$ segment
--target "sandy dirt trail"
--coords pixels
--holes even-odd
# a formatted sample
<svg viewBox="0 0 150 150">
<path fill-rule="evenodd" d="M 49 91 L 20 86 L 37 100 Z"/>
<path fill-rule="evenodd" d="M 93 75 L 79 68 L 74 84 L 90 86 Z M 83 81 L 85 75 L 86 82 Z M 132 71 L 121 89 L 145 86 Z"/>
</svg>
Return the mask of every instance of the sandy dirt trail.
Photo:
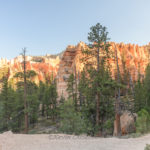
<svg viewBox="0 0 150 150">
<path fill-rule="evenodd" d="M 7 134 L 0 134 L 0 150 L 144 150 L 144 148 L 146 144 L 150 144 L 150 134 L 139 138 L 120 139 L 116 138 L 97 138 L 85 137 L 81 137 L 62 135 L 46 135 L 42 134 L 36 135 L 38 134 L 32 135 L 15 134 L 9 133 L 5 133 Z"/>
</svg>

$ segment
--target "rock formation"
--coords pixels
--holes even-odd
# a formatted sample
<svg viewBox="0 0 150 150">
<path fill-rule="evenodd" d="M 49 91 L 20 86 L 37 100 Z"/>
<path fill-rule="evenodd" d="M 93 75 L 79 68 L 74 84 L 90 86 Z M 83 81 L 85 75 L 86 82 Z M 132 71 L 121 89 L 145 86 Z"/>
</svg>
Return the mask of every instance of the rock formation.
<svg viewBox="0 0 150 150">
<path fill-rule="evenodd" d="M 124 111 L 123 113 L 122 111 L 122 114 L 120 118 L 121 133 L 121 135 L 124 135 L 135 132 L 136 130 L 135 122 L 137 117 L 137 114 L 136 113 L 132 113 L 128 111 Z M 117 132 L 116 121 L 114 121 L 114 131 L 113 135 L 116 136 L 117 134 L 116 135 Z"/>
<path fill-rule="evenodd" d="M 111 42 L 110 43 L 110 49 L 113 53 L 114 52 L 116 47 L 118 54 L 118 61 L 120 69 L 121 75 L 123 72 L 125 66 L 130 73 L 130 74 L 132 81 L 133 81 L 137 80 L 139 72 L 142 78 L 143 77 L 144 77 L 146 67 L 149 62 L 150 44 L 144 46 L 140 46 L 132 44 L 117 43 Z M 82 49 L 86 48 L 86 44 L 82 42 L 81 42 L 76 46 L 68 46 L 64 53 L 64 54 L 60 62 L 60 63 L 57 75 L 57 87 L 59 98 L 63 93 L 63 95 L 66 99 L 68 95 L 66 91 L 67 86 L 67 82 L 66 82 L 70 74 L 73 73 L 79 74 L 82 69 L 83 69 L 84 65 L 81 61 L 82 57 L 83 57 L 82 53 Z M 116 64 L 115 59 L 110 59 L 112 60 L 109 60 L 111 64 L 111 68 L 112 76 L 113 78 L 115 76 L 116 68 Z"/>
<path fill-rule="evenodd" d="M 37 74 L 37 76 L 35 78 L 35 82 L 38 83 L 40 82 L 38 81 L 44 81 L 46 76 L 51 76 L 53 74 L 54 77 L 56 77 L 58 68 L 59 66 L 60 58 L 61 57 L 57 56 L 54 58 L 50 56 L 42 56 L 38 57 L 32 56 L 26 56 L 27 66 L 27 70 L 34 70 Z M 5 74 L 6 74 L 6 70 L 8 72 L 9 76 L 9 80 L 13 79 L 14 75 L 18 72 L 22 72 L 23 70 L 22 62 L 23 62 L 22 56 L 19 56 L 11 60 L 3 59 L 0 60 L 0 77 Z"/>
<path fill-rule="evenodd" d="M 83 67 L 83 65 L 80 60 L 82 56 L 81 50 L 85 47 L 85 44 L 81 42 L 76 46 L 68 46 L 64 53 L 59 65 L 59 67 L 57 75 L 57 87 L 58 97 L 64 96 L 62 97 L 66 98 L 68 97 L 67 88 L 67 80 L 72 72 L 74 75 L 75 71 L 77 75 L 82 69 Z"/>
<path fill-rule="evenodd" d="M 80 73 L 84 66 L 85 65 L 81 62 L 81 58 L 83 57 L 82 53 L 82 49 L 86 48 L 86 44 L 82 42 L 75 46 L 68 46 L 64 52 L 60 55 L 56 56 L 54 55 L 38 56 L 40 57 L 31 56 L 27 56 L 27 69 L 31 69 L 35 71 L 38 74 L 36 78 L 35 77 L 35 81 L 37 84 L 40 80 L 44 81 L 46 75 L 50 75 L 53 74 L 53 76 L 57 78 L 57 86 L 58 96 L 59 98 L 62 94 L 66 99 L 68 96 L 66 89 L 67 87 L 67 78 L 68 80 L 70 74 L 72 73 L 76 74 L 77 78 L 79 78 Z M 137 80 L 139 72 L 142 78 L 143 77 L 144 77 L 146 67 L 149 62 L 150 47 L 150 43 L 147 45 L 143 46 L 139 46 L 134 44 L 130 44 L 118 43 L 110 42 L 111 45 L 110 48 L 113 53 L 115 49 L 116 48 L 118 52 L 118 61 L 120 69 L 120 72 L 123 73 L 124 66 L 126 66 L 127 70 L 129 70 L 131 77 L 133 81 Z M 9 78 L 11 79 L 17 71 L 22 71 L 22 58 L 23 57 L 19 56 L 11 60 L 1 59 L 0 62 L 0 71 L 2 75 L 3 70 L 6 70 L 3 68 L 8 68 L 9 74 Z M 116 66 L 114 59 L 110 60 L 112 71 L 111 69 L 113 78 L 115 76 Z"/>
</svg>

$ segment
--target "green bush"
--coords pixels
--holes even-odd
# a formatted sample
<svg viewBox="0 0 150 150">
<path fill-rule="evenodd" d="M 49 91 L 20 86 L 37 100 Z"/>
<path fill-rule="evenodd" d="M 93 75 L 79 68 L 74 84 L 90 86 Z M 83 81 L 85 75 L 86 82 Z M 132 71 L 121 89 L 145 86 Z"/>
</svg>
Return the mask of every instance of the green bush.
<svg viewBox="0 0 150 150">
<path fill-rule="evenodd" d="M 142 110 L 138 112 L 138 117 L 136 121 L 136 132 L 139 133 L 146 133 L 150 131 L 150 116 L 148 112 L 144 109 L 142 109 Z"/>
<path fill-rule="evenodd" d="M 68 100 L 64 102 L 65 103 L 60 106 L 60 125 L 59 130 L 64 133 L 71 134 L 81 134 L 86 132 L 86 124 L 80 112 L 75 111 L 74 105 L 72 101 L 73 100 Z"/>
<path fill-rule="evenodd" d="M 105 134 L 110 135 L 113 133 L 113 126 L 114 120 L 107 120 L 104 124 L 103 128 L 105 129 L 103 129 L 105 132 Z"/>
<path fill-rule="evenodd" d="M 143 149 L 146 150 L 150 150 L 150 145 L 148 144 L 145 145 L 147 146 Z"/>
</svg>

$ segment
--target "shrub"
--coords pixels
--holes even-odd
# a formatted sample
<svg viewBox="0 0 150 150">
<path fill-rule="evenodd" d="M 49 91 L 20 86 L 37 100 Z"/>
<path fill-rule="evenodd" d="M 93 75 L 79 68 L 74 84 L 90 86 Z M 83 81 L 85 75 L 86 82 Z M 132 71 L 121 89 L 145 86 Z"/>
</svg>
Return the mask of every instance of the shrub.
<svg viewBox="0 0 150 150">
<path fill-rule="evenodd" d="M 45 60 L 41 57 L 35 56 L 32 58 L 32 61 L 37 62 L 43 62 Z"/>
<path fill-rule="evenodd" d="M 138 117 L 136 121 L 136 132 L 139 133 L 145 133 L 149 131 L 150 131 L 150 116 L 148 112 L 144 109 L 142 109 L 142 110 L 138 112 Z"/>
<path fill-rule="evenodd" d="M 105 129 L 103 129 L 105 132 L 105 134 L 110 135 L 114 134 L 113 133 L 113 126 L 114 120 L 109 120 L 111 119 L 107 120 L 104 124 L 103 128 Z"/>
<path fill-rule="evenodd" d="M 71 134 L 81 134 L 86 132 L 86 125 L 84 119 L 82 117 L 81 113 L 76 111 L 75 110 L 74 105 L 72 101 L 73 100 L 68 100 L 64 102 L 65 103 L 60 106 L 60 125 L 59 130 L 64 133 Z"/>
<path fill-rule="evenodd" d="M 150 145 L 148 144 L 145 145 L 147 146 L 143 149 L 146 150 L 150 150 Z"/>
</svg>

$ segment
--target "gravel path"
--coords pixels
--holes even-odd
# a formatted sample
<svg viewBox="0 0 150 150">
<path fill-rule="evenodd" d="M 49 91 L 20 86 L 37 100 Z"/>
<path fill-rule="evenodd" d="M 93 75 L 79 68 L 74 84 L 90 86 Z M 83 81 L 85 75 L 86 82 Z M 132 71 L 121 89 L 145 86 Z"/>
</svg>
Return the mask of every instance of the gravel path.
<svg viewBox="0 0 150 150">
<path fill-rule="evenodd" d="M 36 135 L 38 134 L 33 135 L 13 134 L 11 132 L 7 132 L 9 133 L 0 134 L 0 150 L 144 150 L 144 148 L 146 144 L 150 144 L 150 134 L 139 138 L 120 139 L 116 138 L 95 138 L 83 136 L 78 136 L 80 137 L 75 136 L 61 135 L 62 134 L 56 135 L 46 135 L 42 134 Z"/>
</svg>

